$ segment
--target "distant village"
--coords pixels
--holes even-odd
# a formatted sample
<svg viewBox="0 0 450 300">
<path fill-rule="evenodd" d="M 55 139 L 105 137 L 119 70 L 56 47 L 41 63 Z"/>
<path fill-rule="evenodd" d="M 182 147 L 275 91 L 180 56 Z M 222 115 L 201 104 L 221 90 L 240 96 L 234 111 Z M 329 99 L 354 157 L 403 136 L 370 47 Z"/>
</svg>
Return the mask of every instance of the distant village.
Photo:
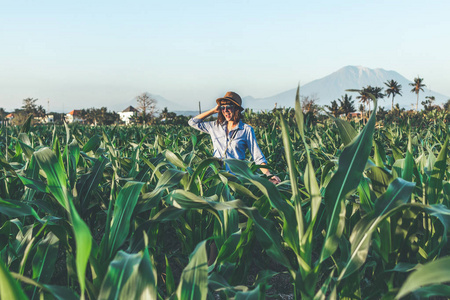
<svg viewBox="0 0 450 300">
<path fill-rule="evenodd" d="M 147 94 L 145 93 L 137 97 L 137 101 L 138 107 L 129 106 L 119 113 L 108 111 L 107 107 L 72 110 L 68 113 L 46 112 L 42 105 L 37 106 L 35 102 L 39 99 L 29 98 L 23 99 L 23 106 L 13 112 L 7 112 L 2 108 L 0 108 L 0 120 L 2 125 L 21 125 L 32 115 L 32 124 L 50 124 L 77 123 L 94 126 L 101 125 L 112 125 L 151 124 L 157 122 L 171 124 L 186 123 L 188 118 L 169 111 L 166 107 L 160 112 L 156 110 L 156 101 Z"/>
</svg>

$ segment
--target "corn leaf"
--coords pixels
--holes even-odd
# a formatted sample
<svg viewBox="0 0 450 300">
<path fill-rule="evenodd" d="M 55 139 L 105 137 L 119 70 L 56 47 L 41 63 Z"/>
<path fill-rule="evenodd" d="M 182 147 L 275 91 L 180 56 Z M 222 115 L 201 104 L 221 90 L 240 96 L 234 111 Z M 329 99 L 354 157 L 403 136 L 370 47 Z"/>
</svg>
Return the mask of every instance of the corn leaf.
<svg viewBox="0 0 450 300">
<path fill-rule="evenodd" d="M 275 185 L 266 179 L 253 174 L 247 164 L 243 161 L 235 159 L 226 159 L 225 162 L 229 166 L 231 171 L 237 175 L 242 177 L 248 180 L 258 188 L 267 198 L 273 207 L 278 210 L 283 219 L 283 234 L 285 241 L 289 244 L 292 249 L 298 249 L 299 242 L 298 239 L 298 227 L 294 208 L 290 204 L 283 200 L 278 190 Z"/>
<path fill-rule="evenodd" d="M 391 214 L 401 205 L 407 202 L 416 184 L 405 181 L 400 178 L 398 178 L 390 184 L 388 189 L 375 203 L 374 209 L 372 213 L 367 215 L 358 222 L 355 226 L 350 237 L 351 249 L 351 254 L 350 258 L 342 270 L 338 280 L 341 280 L 350 275 L 360 267 L 365 262 L 369 249 L 372 233 L 379 225 L 379 224 Z"/>
<path fill-rule="evenodd" d="M 351 144 L 358 134 L 358 133 L 349 122 L 339 118 L 333 118 L 334 121 L 339 131 L 339 136 L 342 140 L 344 147 L 346 147 Z"/>
<path fill-rule="evenodd" d="M 0 260 L 0 299 L 4 299 L 19 300 L 28 299 L 24 292 L 20 286 L 20 284 L 16 281 L 8 270 L 6 266 L 4 265 L 3 260 Z"/>
<path fill-rule="evenodd" d="M 36 253 L 33 258 L 32 263 L 32 269 L 33 271 L 32 278 L 40 283 L 48 283 L 50 280 L 54 271 L 54 268 L 58 254 L 59 240 L 56 235 L 51 232 L 47 234 L 46 238 L 39 241 L 36 246 Z"/>
<path fill-rule="evenodd" d="M 413 175 L 414 160 L 412 154 L 412 150 L 411 137 L 409 134 L 408 142 L 408 146 L 401 175 L 402 178 L 408 181 L 412 181 Z"/>
<path fill-rule="evenodd" d="M 68 189 L 68 178 L 62 166 L 62 161 L 60 155 L 58 160 L 58 158 L 53 151 L 48 148 L 43 148 L 33 153 L 40 167 L 45 173 L 47 177 L 47 184 L 50 191 L 57 200 L 69 213 L 69 218 L 73 227 L 77 249 L 76 258 L 77 274 L 81 290 L 81 299 L 84 299 L 85 281 L 85 273 L 87 264 L 90 254 L 92 243 L 92 237 L 89 228 L 80 217 L 74 206 L 72 199 L 72 195 Z"/>
<path fill-rule="evenodd" d="M 87 200 L 91 193 L 97 188 L 101 181 L 103 177 L 103 172 L 106 165 L 109 161 L 106 157 L 100 156 L 95 162 L 90 173 L 83 175 L 78 181 L 81 186 L 79 189 L 79 197 L 80 207 L 82 211 L 86 210 L 88 204 Z"/>
<path fill-rule="evenodd" d="M 179 300 L 203 300 L 207 299 L 208 287 L 208 268 L 207 264 L 206 243 L 207 242 L 203 241 L 198 244 L 193 252 L 190 257 L 188 265 L 183 269 L 177 291 L 177 296 Z"/>
<path fill-rule="evenodd" d="M 438 203 L 438 196 L 443 187 L 443 181 L 447 167 L 446 161 L 448 157 L 448 151 L 449 137 L 448 134 L 443 146 L 433 167 L 429 182 L 427 193 L 427 198 L 430 204 L 434 204 Z"/>
<path fill-rule="evenodd" d="M 93 136 L 83 145 L 82 151 L 86 153 L 92 151 L 96 152 L 95 151 L 97 150 L 101 143 L 101 139 L 100 135 L 97 134 Z"/>
<path fill-rule="evenodd" d="M 12 275 L 15 279 L 19 280 L 23 283 L 28 284 L 34 286 L 51 295 L 56 299 L 59 300 L 75 300 L 80 299 L 80 296 L 76 294 L 73 290 L 67 287 L 45 284 L 41 284 L 29 278 L 16 273 L 12 273 Z M 42 291 L 41 294 L 43 294 Z"/>
<path fill-rule="evenodd" d="M 325 193 L 325 200 L 327 216 L 327 227 L 325 241 L 320 257 L 320 262 L 322 262 L 335 252 L 338 246 L 339 240 L 343 232 L 345 221 L 345 205 L 344 200 L 347 195 L 357 188 L 370 153 L 372 146 L 373 135 L 375 124 L 376 101 L 374 97 L 374 111 L 365 127 L 353 142 L 344 149 L 339 159 L 339 166 L 337 171 L 327 186 Z"/>
<path fill-rule="evenodd" d="M 279 113 L 280 122 L 281 124 L 282 136 L 285 153 L 286 160 L 289 173 L 290 183 L 291 183 L 292 199 L 294 206 L 296 219 L 298 227 L 298 236 L 292 236 L 293 240 L 289 241 L 290 245 L 297 254 L 301 254 L 300 253 L 302 246 L 302 239 L 305 231 L 304 224 L 304 220 L 301 203 L 301 199 L 298 188 L 297 179 L 298 178 L 293 155 L 292 144 L 290 138 L 289 133 L 286 122 L 283 117 L 281 113 Z"/>
<path fill-rule="evenodd" d="M 97 299 L 152 299 L 157 300 L 157 277 L 156 270 L 146 248 L 142 251 L 135 254 L 131 254 L 121 251 L 118 252 L 114 259 L 109 265 L 106 276 L 101 286 L 101 288 Z"/>
<path fill-rule="evenodd" d="M 221 222 L 220 217 L 215 210 L 235 209 L 254 221 L 256 226 L 255 230 L 257 239 L 271 257 L 283 265 L 289 268 L 291 267 L 289 261 L 286 257 L 281 248 L 281 239 L 280 235 L 272 221 L 264 218 L 260 215 L 257 209 L 246 207 L 240 200 L 236 200 L 224 202 L 213 201 L 214 198 L 201 197 L 186 191 L 180 190 L 174 190 L 170 195 L 174 206 L 183 208 L 184 209 L 207 209 Z"/>
<path fill-rule="evenodd" d="M 111 223 L 112 223 L 110 232 L 108 240 L 109 250 L 108 248 L 109 257 L 112 257 L 116 251 L 125 241 L 129 233 L 131 221 L 131 217 L 135 207 L 142 188 L 145 183 L 139 182 L 127 182 L 124 187 L 120 190 L 119 194 L 116 200 Z"/>
<path fill-rule="evenodd" d="M 399 299 L 403 297 L 416 290 L 425 286 L 441 284 L 441 283 L 450 282 L 450 272 L 448 271 L 450 268 L 450 256 L 447 256 L 417 267 L 417 269 L 409 276 L 401 287 L 398 293 L 395 298 Z M 446 294 L 446 296 L 450 297 L 450 294 Z"/>
<path fill-rule="evenodd" d="M 19 201 L 12 200 L 8 200 L 0 199 L 0 213 L 7 215 L 10 218 L 27 216 L 31 215 L 37 219 L 35 220 L 41 221 L 41 220 L 36 211 L 27 203 Z"/>
<path fill-rule="evenodd" d="M 166 272 L 165 281 L 166 291 L 167 295 L 172 295 L 175 291 L 176 290 L 175 281 L 173 275 L 172 268 L 171 268 L 166 254 L 165 258 L 166 268 Z"/>
</svg>

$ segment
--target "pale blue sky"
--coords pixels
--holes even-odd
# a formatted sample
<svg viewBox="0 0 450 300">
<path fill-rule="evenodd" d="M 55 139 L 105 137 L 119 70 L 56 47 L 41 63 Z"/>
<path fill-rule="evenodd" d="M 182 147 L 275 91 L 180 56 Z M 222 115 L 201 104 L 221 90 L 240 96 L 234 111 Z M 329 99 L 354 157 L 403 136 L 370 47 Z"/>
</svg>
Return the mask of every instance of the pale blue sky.
<svg viewBox="0 0 450 300">
<path fill-rule="evenodd" d="M 231 89 L 244 96 L 266 97 L 294 88 L 298 82 L 306 83 L 327 75 L 349 64 L 396 71 L 411 80 L 418 75 L 424 78 L 424 83 L 432 90 L 450 96 L 450 87 L 447 79 L 450 69 L 450 40 L 448 36 L 450 29 L 450 1 L 288 1 L 165 1 L 111 1 L 1 1 L 0 20 L 0 106 L 9 109 L 21 107 L 23 98 L 31 97 L 40 99 L 37 103 L 47 108 L 47 100 L 51 101 L 49 110 L 68 111 L 75 108 L 107 106 L 118 103 L 127 103 L 135 96 L 146 91 L 196 109 L 198 101 L 207 104 Z"/>
</svg>

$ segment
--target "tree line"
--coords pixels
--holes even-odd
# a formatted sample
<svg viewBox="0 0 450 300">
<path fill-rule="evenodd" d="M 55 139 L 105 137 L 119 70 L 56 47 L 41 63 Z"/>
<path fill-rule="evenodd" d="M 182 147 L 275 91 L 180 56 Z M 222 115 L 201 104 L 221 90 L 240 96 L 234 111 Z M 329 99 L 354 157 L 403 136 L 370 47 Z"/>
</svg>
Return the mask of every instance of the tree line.
<svg viewBox="0 0 450 300">
<path fill-rule="evenodd" d="M 169 112 L 166 106 L 157 116 L 158 111 L 156 108 L 157 100 L 148 93 L 142 93 L 136 97 L 137 108 L 135 113 L 130 119 L 131 124 L 153 124 L 156 122 L 163 122 L 166 124 L 182 124 L 187 122 L 188 117 L 179 115 L 173 112 Z M 371 96 L 377 99 L 392 98 L 390 116 L 398 115 L 403 111 L 394 100 L 397 95 L 402 96 L 402 85 L 393 79 L 385 82 L 386 90 L 382 87 L 370 86 L 363 87 L 362 89 L 350 89 L 346 91 L 358 93 L 355 98 L 360 104 L 359 109 L 362 118 L 366 118 L 366 108 L 368 108 L 368 114 L 370 114 L 371 109 L 370 105 L 372 100 Z M 18 125 L 23 123 L 27 119 L 30 114 L 35 118 L 34 123 L 38 122 L 50 114 L 53 116 L 53 123 L 62 124 L 65 119 L 65 114 L 61 113 L 53 112 L 47 114 L 43 106 L 35 103 L 39 100 L 35 98 L 25 98 L 21 108 L 14 111 L 14 119 L 9 123 L 12 125 Z M 84 124 L 107 125 L 118 124 L 123 123 L 120 119 L 119 113 L 108 111 L 106 107 L 96 108 L 92 108 L 77 110 L 78 115 Z M 345 94 L 338 99 L 332 100 L 329 105 L 325 105 L 324 109 L 335 117 L 343 115 L 350 120 L 351 114 L 357 112 L 355 101 L 351 95 Z M 314 95 L 302 97 L 302 104 L 305 115 L 305 119 L 313 125 L 317 120 L 317 116 L 323 108 L 316 104 L 318 100 Z M 419 97 L 419 93 L 424 91 L 424 79 L 419 77 L 414 78 L 414 82 L 409 84 L 412 88 L 410 92 L 415 93 L 417 97 L 415 112 L 418 112 Z M 441 110 L 439 106 L 434 104 L 435 96 L 426 96 L 424 101 L 421 102 L 425 112 L 429 112 L 433 110 Z M 258 116 L 262 121 L 254 120 L 255 125 L 260 123 L 264 124 L 264 119 L 270 115 L 267 113 L 262 113 Z M 0 120 L 3 124 L 8 113 L 2 108 L 0 108 Z M 443 109 L 449 112 L 450 106 L 450 98 L 444 105 Z M 384 115 L 388 113 L 380 108 L 380 115 Z"/>
<path fill-rule="evenodd" d="M 152 124 L 156 122 L 164 122 L 167 124 L 178 124 L 187 123 L 188 117 L 178 115 L 173 112 L 169 112 L 166 106 L 160 113 L 156 108 L 157 101 L 148 93 L 143 93 L 136 97 L 137 107 L 136 114 L 131 117 L 131 124 Z M 62 124 L 66 119 L 66 113 L 51 112 L 47 112 L 43 106 L 36 104 L 37 98 L 28 97 L 22 100 L 22 104 L 21 108 L 15 109 L 12 113 L 14 117 L 9 121 L 9 125 L 22 125 L 30 115 L 33 117 L 33 124 L 40 123 L 46 123 L 45 118 L 51 115 L 52 119 L 51 123 Z M 107 107 L 95 108 L 95 107 L 90 108 L 75 110 L 77 118 L 79 118 L 81 123 L 99 125 L 110 125 L 123 123 L 119 114 L 113 111 L 108 111 Z M 1 124 L 6 124 L 6 116 L 10 113 L 0 107 L 0 120 Z"/>
</svg>

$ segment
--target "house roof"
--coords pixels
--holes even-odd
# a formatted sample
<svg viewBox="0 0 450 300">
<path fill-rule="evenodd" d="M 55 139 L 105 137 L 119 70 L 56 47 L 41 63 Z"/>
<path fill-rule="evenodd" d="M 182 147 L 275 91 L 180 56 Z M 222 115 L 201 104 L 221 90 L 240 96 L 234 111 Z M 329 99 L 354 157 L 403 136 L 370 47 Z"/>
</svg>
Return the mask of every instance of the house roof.
<svg viewBox="0 0 450 300">
<path fill-rule="evenodd" d="M 134 108 L 134 107 L 130 105 L 130 106 L 123 110 L 122 112 L 138 112 L 138 110 Z"/>
<path fill-rule="evenodd" d="M 7 118 L 13 118 L 14 117 L 13 113 L 9 113 L 6 117 Z"/>
<path fill-rule="evenodd" d="M 78 110 L 73 110 L 70 112 L 66 114 L 70 115 L 74 115 L 73 116 L 77 115 L 82 111 Z"/>
</svg>

